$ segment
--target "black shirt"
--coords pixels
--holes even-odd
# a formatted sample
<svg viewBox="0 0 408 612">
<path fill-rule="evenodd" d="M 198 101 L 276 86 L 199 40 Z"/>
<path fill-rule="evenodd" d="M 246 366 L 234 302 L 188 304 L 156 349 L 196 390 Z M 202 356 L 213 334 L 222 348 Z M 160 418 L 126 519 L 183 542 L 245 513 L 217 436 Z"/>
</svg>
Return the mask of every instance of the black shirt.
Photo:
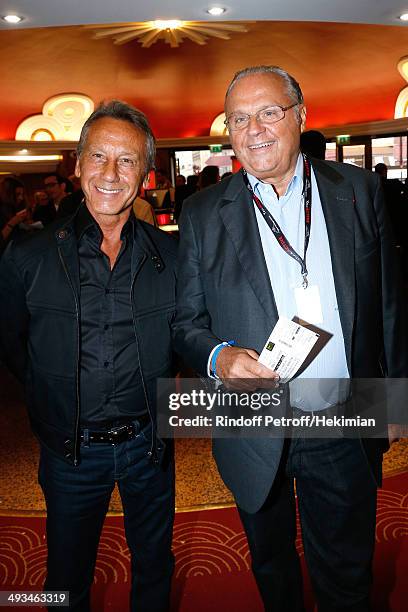
<svg viewBox="0 0 408 612">
<path fill-rule="evenodd" d="M 86 206 L 82 206 L 76 218 L 75 227 L 78 245 L 80 276 L 80 332 L 81 336 L 80 371 L 81 425 L 104 426 L 112 424 L 117 421 L 129 420 L 147 411 L 138 362 L 137 348 L 133 324 L 131 302 L 131 263 L 135 218 L 132 212 L 121 233 L 122 245 L 117 259 L 111 271 L 109 259 L 101 250 L 102 232 Z"/>
</svg>

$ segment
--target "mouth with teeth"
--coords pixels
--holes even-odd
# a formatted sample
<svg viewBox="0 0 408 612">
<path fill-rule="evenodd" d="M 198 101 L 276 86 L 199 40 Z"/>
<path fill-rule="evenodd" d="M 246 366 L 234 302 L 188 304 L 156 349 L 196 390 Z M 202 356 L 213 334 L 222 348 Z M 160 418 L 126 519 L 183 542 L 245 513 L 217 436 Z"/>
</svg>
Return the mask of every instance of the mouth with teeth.
<svg viewBox="0 0 408 612">
<path fill-rule="evenodd" d="M 251 150 L 256 150 L 268 148 L 274 144 L 274 141 L 268 141 L 270 142 L 266 142 L 250 145 L 247 147 Z"/>
<path fill-rule="evenodd" d="M 121 193 L 122 189 L 108 189 L 96 186 L 96 190 L 101 193 L 109 195 L 114 195 L 120 193 Z"/>
</svg>

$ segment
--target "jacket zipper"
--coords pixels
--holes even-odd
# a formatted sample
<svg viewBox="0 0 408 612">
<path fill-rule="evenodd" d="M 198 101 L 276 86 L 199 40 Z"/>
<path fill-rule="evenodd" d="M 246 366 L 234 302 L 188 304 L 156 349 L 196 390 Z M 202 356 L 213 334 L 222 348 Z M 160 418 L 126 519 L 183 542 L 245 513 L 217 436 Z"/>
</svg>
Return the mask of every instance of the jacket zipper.
<svg viewBox="0 0 408 612">
<path fill-rule="evenodd" d="M 131 281 L 130 294 L 130 298 L 132 313 L 133 324 L 137 350 L 139 371 L 141 376 L 143 391 L 147 408 L 152 425 L 152 433 L 150 450 L 148 452 L 149 457 L 154 461 L 156 460 L 156 440 L 154 422 L 152 416 L 147 390 L 146 383 L 143 372 L 142 367 L 140 352 L 140 345 L 139 338 L 137 330 L 135 317 L 133 297 L 133 292 L 136 275 L 135 273 Z M 145 255 L 140 265 L 142 265 L 146 259 L 146 255 Z"/>
<path fill-rule="evenodd" d="M 80 343 L 79 320 L 79 305 L 76 293 L 73 284 L 62 255 L 60 249 L 58 248 L 59 257 L 70 286 L 74 296 L 76 314 L 77 332 L 77 348 L 76 371 L 76 406 L 75 425 L 74 434 L 73 465 L 76 467 L 79 463 L 79 435 L 80 413 L 80 404 L 79 381 L 79 349 Z"/>
</svg>

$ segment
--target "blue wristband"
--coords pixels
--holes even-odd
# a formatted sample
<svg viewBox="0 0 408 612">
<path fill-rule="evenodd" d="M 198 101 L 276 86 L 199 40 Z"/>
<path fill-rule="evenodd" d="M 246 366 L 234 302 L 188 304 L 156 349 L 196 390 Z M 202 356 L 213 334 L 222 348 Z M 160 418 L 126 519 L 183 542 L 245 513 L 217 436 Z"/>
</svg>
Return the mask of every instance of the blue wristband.
<svg viewBox="0 0 408 612">
<path fill-rule="evenodd" d="M 212 356 L 210 369 L 213 376 L 217 378 L 216 369 L 216 362 L 219 354 L 222 349 L 227 346 L 233 346 L 235 343 L 234 339 L 229 341 L 225 341 L 220 344 L 215 350 Z"/>
</svg>

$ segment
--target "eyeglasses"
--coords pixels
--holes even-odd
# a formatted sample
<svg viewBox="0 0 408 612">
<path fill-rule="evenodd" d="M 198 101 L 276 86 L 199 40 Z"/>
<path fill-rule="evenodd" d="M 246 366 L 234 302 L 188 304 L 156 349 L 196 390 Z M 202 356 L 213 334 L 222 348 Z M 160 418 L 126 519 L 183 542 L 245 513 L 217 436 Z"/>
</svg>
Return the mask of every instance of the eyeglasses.
<svg viewBox="0 0 408 612">
<path fill-rule="evenodd" d="M 284 107 L 277 105 L 267 107 L 251 114 L 247 113 L 232 113 L 224 122 L 230 131 L 235 131 L 244 129 L 248 127 L 251 117 L 255 116 L 258 123 L 265 125 L 276 123 L 284 118 L 286 111 L 298 105 L 298 103 L 294 103 L 294 104 Z"/>
</svg>

